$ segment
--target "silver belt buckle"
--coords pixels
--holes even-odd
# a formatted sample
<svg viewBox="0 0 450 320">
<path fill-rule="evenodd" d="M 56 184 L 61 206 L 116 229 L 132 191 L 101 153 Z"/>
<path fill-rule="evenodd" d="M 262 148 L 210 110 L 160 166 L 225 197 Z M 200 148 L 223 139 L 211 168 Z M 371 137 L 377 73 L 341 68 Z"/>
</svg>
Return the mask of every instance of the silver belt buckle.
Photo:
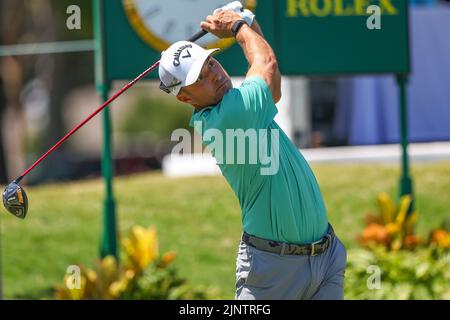
<svg viewBox="0 0 450 320">
<path fill-rule="evenodd" d="M 317 254 L 315 252 L 315 245 L 319 244 L 323 239 L 323 238 L 315 242 L 311 243 L 311 252 L 310 256 L 316 256 Z"/>
</svg>

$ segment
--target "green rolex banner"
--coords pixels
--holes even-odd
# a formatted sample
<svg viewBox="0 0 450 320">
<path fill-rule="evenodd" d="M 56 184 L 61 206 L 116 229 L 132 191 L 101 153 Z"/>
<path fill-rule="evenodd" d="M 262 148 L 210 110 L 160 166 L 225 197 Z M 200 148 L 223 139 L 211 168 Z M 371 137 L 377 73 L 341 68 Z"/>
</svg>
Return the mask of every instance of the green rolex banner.
<svg viewBox="0 0 450 320">
<path fill-rule="evenodd" d="M 408 13 L 406 0 L 284 0 L 279 2 L 279 14 L 276 32 L 278 47 L 278 55 L 283 75 L 305 74 L 403 73 L 409 72 L 410 67 L 408 35 Z M 374 24 L 378 24 L 377 28 L 373 28 Z"/>
<path fill-rule="evenodd" d="M 410 68 L 407 0 L 247 0 L 242 3 L 254 11 L 266 38 L 277 53 L 282 73 L 286 75 L 389 73 L 408 73 Z M 132 79 L 160 58 L 160 52 L 176 41 L 186 39 L 198 31 L 200 21 L 225 1 L 199 0 L 192 2 L 170 0 L 175 4 L 167 5 L 167 0 L 110 0 L 104 2 L 105 36 L 105 75 L 108 80 L 123 79 Z M 247 69 L 247 65 L 241 50 L 233 39 L 219 40 L 209 35 L 198 42 L 202 46 L 222 48 L 218 58 L 231 76 L 243 76 Z M 370 29 L 371 20 L 379 23 L 379 28 Z M 158 73 L 152 73 L 147 78 L 156 78 Z"/>
</svg>

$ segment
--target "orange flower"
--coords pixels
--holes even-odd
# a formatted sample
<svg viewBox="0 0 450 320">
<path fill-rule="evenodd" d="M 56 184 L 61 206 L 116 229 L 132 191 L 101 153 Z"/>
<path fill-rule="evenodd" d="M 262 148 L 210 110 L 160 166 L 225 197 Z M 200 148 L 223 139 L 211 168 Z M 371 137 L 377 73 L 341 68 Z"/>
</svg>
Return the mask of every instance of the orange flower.
<svg viewBox="0 0 450 320">
<path fill-rule="evenodd" d="M 450 234 L 448 234 L 448 232 L 442 229 L 435 229 L 431 234 L 430 239 L 430 243 L 436 243 L 439 247 L 444 248 L 450 248 Z"/>
<path fill-rule="evenodd" d="M 364 244 L 373 241 L 379 244 L 387 244 L 389 240 L 389 235 L 386 229 L 383 225 L 372 223 L 367 226 L 359 237 L 358 240 L 362 243 Z"/>
<path fill-rule="evenodd" d="M 404 238 L 404 244 L 406 247 L 413 248 L 421 244 L 421 240 L 419 236 L 415 235 L 409 235 Z"/>
<path fill-rule="evenodd" d="M 165 267 L 172 263 L 176 258 L 176 254 L 173 252 L 167 252 L 162 256 L 161 260 L 161 264 L 160 262 L 161 267 Z"/>
</svg>

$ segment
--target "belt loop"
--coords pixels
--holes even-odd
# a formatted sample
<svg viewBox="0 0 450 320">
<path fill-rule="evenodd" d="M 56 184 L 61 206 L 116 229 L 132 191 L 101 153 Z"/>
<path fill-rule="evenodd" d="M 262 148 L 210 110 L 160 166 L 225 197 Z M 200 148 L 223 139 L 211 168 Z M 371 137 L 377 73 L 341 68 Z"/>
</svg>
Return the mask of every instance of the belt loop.
<svg viewBox="0 0 450 320">
<path fill-rule="evenodd" d="M 326 248 L 332 247 L 331 246 L 333 238 L 332 234 L 327 234 L 327 239 Z"/>
<path fill-rule="evenodd" d="M 284 241 L 282 244 L 282 247 L 280 255 L 283 256 L 284 256 L 285 248 L 286 248 L 286 244 Z"/>
</svg>

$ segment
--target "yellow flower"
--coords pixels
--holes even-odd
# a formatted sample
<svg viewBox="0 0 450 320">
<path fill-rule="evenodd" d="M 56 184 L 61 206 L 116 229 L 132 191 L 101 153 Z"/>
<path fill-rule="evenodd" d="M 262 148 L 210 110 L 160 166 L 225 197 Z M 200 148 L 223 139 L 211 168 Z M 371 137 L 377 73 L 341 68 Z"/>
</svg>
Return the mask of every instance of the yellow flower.
<svg viewBox="0 0 450 320">
<path fill-rule="evenodd" d="M 387 193 L 383 192 L 378 195 L 377 200 L 380 210 L 382 220 L 383 224 L 386 224 L 392 222 L 395 209 L 394 203 L 391 198 Z"/>
<path fill-rule="evenodd" d="M 85 272 L 87 280 L 91 283 L 95 283 L 97 280 L 97 274 L 94 270 L 90 269 L 87 269 Z"/>
<path fill-rule="evenodd" d="M 130 270 L 126 270 L 125 275 L 125 276 L 128 280 L 132 280 L 135 276 L 136 274 L 133 270 L 129 269 Z"/>
<path fill-rule="evenodd" d="M 405 195 L 401 197 L 400 202 L 400 206 L 399 211 L 395 220 L 396 223 L 400 225 L 402 225 L 408 213 L 410 206 L 412 202 L 412 198 L 411 195 Z"/>
<path fill-rule="evenodd" d="M 113 298 L 115 299 L 119 297 L 125 291 L 126 291 L 128 286 L 130 282 L 133 278 L 135 274 L 132 270 L 127 270 L 126 272 L 122 273 L 122 274 L 119 279 L 111 284 L 108 290 L 109 295 Z"/>
<path fill-rule="evenodd" d="M 153 226 L 147 229 L 139 226 L 135 226 L 130 230 L 128 238 L 124 239 L 122 243 L 124 247 L 126 253 L 128 257 L 135 267 L 142 271 L 152 262 L 157 258 L 159 254 L 158 247 L 158 242 L 156 230 Z"/>
<path fill-rule="evenodd" d="M 99 288 L 102 298 L 112 298 L 108 294 L 108 290 L 112 283 L 116 281 L 118 276 L 118 265 L 115 256 L 108 256 L 103 258 L 98 265 L 98 276 L 97 287 Z"/>
<path fill-rule="evenodd" d="M 157 233 L 155 227 L 145 228 L 136 226 L 130 229 L 128 237 L 122 241 L 127 260 L 130 264 L 120 265 L 115 256 L 109 256 L 97 261 L 94 270 L 81 266 L 80 275 L 80 289 L 68 289 L 70 285 L 74 280 L 68 274 L 64 279 L 64 285 L 57 286 L 55 290 L 56 299 L 115 299 L 123 297 L 125 291 L 132 289 L 142 275 L 145 268 L 151 263 L 157 261 L 157 267 L 164 267 L 173 262 L 176 257 L 175 253 L 171 252 L 167 252 L 160 259 L 159 254 Z"/>
<path fill-rule="evenodd" d="M 401 225 L 397 223 L 391 222 L 392 223 L 388 223 L 385 227 L 388 234 L 391 235 L 397 234 L 401 232 Z"/>
<path fill-rule="evenodd" d="M 418 212 L 416 211 L 414 212 L 408 216 L 404 227 L 406 236 L 407 235 L 412 235 L 414 232 L 414 226 L 417 220 L 418 216 Z"/>
<path fill-rule="evenodd" d="M 100 261 L 99 275 L 104 279 L 102 280 L 109 282 L 113 279 L 116 278 L 118 270 L 118 265 L 115 257 L 110 255 L 104 258 Z"/>
<path fill-rule="evenodd" d="M 97 287 L 98 281 L 99 276 L 98 278 L 97 272 L 91 269 L 87 268 L 82 268 L 81 284 L 81 288 L 83 288 L 83 299 L 91 299 L 95 297 L 97 293 L 98 289 Z"/>
<path fill-rule="evenodd" d="M 396 251 L 400 250 L 402 247 L 402 239 L 399 237 L 398 237 L 392 241 L 390 245 L 391 250 Z"/>
</svg>

